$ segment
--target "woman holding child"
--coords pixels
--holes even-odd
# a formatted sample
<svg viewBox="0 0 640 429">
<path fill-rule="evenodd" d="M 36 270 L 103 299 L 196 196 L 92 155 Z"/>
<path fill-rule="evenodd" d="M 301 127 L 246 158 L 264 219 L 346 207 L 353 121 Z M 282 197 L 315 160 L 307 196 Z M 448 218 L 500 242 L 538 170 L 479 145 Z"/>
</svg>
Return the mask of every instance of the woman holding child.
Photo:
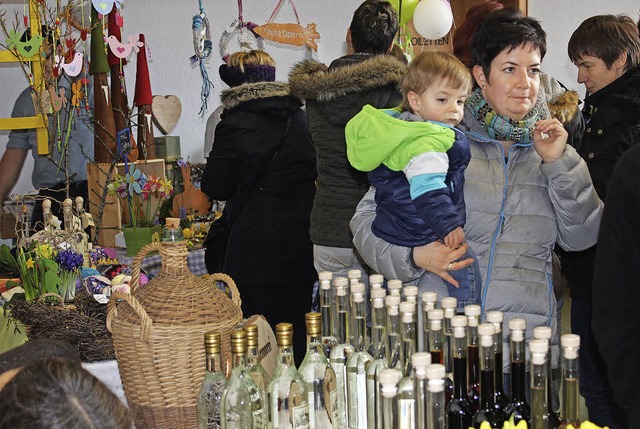
<svg viewBox="0 0 640 429">
<path fill-rule="evenodd" d="M 571 146 L 567 145 L 567 133 L 557 119 L 549 118 L 543 99 L 538 97 L 540 84 L 540 64 L 546 51 L 546 35 L 536 20 L 515 14 L 511 11 L 497 11 L 492 13 L 474 34 L 472 53 L 475 88 L 465 103 L 464 118 L 459 126 L 469 141 L 471 159 L 465 173 L 464 195 L 466 206 L 465 240 L 477 256 L 482 277 L 481 303 L 483 311 L 500 310 L 505 314 L 505 325 L 511 318 L 520 317 L 527 319 L 528 339 L 534 326 L 549 325 L 556 334 L 556 299 L 553 292 L 551 253 L 555 243 L 568 250 L 582 250 L 596 243 L 602 204 L 594 189 L 585 163 Z M 464 246 L 454 251 L 439 242 L 412 248 L 393 245 L 371 233 L 376 210 L 373 187 L 361 202 L 351 223 L 355 245 L 368 264 L 386 277 L 418 282 L 422 290 L 442 289 L 442 280 L 453 281 L 448 271 L 461 269 L 469 265 L 470 260 L 456 261 L 464 252 Z M 552 340 L 554 360 L 557 364 L 557 333 Z M 509 355 L 505 355 L 505 370 Z"/>
</svg>

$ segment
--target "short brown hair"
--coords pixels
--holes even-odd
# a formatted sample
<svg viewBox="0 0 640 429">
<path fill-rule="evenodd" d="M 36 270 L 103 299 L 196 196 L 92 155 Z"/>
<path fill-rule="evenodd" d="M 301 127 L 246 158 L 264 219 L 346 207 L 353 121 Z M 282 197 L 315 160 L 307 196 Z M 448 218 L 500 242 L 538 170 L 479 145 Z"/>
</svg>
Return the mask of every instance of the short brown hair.
<svg viewBox="0 0 640 429">
<path fill-rule="evenodd" d="M 627 61 L 625 71 L 640 65 L 640 37 L 637 25 L 629 16 L 622 14 L 620 15 L 599 15 L 588 18 L 576 29 L 569 40 L 568 49 L 568 54 L 572 62 L 576 63 L 585 55 L 591 56 L 601 59 L 609 69 L 623 53 L 627 52 Z"/>
<path fill-rule="evenodd" d="M 276 64 L 274 59 L 267 53 L 261 50 L 251 50 L 249 51 L 239 51 L 232 54 L 227 62 L 228 66 L 238 67 L 244 74 L 244 65 L 258 65 L 275 66 Z"/>
<path fill-rule="evenodd" d="M 438 80 L 443 80 L 448 82 L 452 86 L 456 88 L 466 88 L 469 92 L 472 87 L 472 78 L 470 73 L 464 64 L 453 55 L 449 53 L 440 51 L 425 51 L 416 57 L 410 64 L 406 75 L 401 85 L 403 97 L 402 106 L 403 110 L 412 111 L 407 97 L 408 93 L 412 91 L 419 95 Z"/>
</svg>

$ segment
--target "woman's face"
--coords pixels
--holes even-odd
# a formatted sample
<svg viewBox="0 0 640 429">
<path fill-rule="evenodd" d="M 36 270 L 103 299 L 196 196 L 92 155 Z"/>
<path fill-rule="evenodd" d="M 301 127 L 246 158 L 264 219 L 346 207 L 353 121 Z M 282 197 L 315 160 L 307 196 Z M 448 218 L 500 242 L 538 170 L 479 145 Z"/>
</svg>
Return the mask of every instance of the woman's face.
<svg viewBox="0 0 640 429">
<path fill-rule="evenodd" d="M 494 110 L 499 114 L 514 120 L 521 120 L 534 107 L 539 89 L 539 76 L 541 59 L 539 49 L 534 49 L 532 44 L 526 44 L 511 50 L 505 50 L 495 57 L 490 66 L 490 75 L 486 76 L 485 71 L 479 66 L 474 66 L 473 73 L 485 99 Z"/>
</svg>

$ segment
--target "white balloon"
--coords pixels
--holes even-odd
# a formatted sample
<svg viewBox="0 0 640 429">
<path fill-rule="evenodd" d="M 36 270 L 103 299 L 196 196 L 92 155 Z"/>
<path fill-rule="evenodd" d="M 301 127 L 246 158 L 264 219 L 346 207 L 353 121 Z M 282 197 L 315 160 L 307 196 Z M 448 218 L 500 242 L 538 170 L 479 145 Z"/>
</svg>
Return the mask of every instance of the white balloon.
<svg viewBox="0 0 640 429">
<path fill-rule="evenodd" d="M 415 9 L 413 17 L 413 24 L 417 32 L 426 39 L 439 39 L 448 34 L 452 26 L 453 20 L 453 16 L 449 2 L 446 0 L 423 0 L 418 3 Z"/>
</svg>

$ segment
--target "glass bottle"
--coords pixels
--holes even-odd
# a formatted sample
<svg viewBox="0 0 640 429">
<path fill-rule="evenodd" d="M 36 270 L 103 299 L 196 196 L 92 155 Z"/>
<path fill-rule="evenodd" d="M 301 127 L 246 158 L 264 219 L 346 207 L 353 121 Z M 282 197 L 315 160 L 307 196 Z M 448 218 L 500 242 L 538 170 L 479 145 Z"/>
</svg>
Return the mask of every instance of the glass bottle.
<svg viewBox="0 0 640 429">
<path fill-rule="evenodd" d="M 579 335 L 573 334 L 565 334 L 561 336 L 562 358 L 562 398 L 564 422 L 578 428 L 580 423 L 578 402 L 579 400 L 579 365 L 578 358 L 580 343 L 580 339 Z"/>
<path fill-rule="evenodd" d="M 386 324 L 387 336 L 387 350 L 388 368 L 397 370 L 402 378 L 403 365 L 404 361 L 402 353 L 402 347 L 400 331 L 401 331 L 400 314 L 399 315 L 400 296 L 395 294 L 390 294 L 385 297 L 385 304 L 387 308 L 387 320 Z"/>
<path fill-rule="evenodd" d="M 367 369 L 367 381 L 368 425 L 369 429 L 378 429 L 382 427 L 382 418 L 381 414 L 382 406 L 382 399 L 380 395 L 380 388 L 379 377 L 380 371 L 388 367 L 388 361 L 386 355 L 386 347 L 385 343 L 386 333 L 386 310 L 384 302 L 386 295 L 386 290 L 375 288 L 370 291 L 372 308 L 371 313 L 371 345 L 369 349 L 373 359 Z"/>
<path fill-rule="evenodd" d="M 371 355 L 366 351 L 367 347 L 366 328 L 366 312 L 365 285 L 361 283 L 351 285 L 351 291 L 353 318 L 353 342 L 354 352 L 347 362 L 347 396 L 349 429 L 367 429 L 367 404 L 366 381 L 367 368 L 373 359 Z"/>
<path fill-rule="evenodd" d="M 548 371 L 547 359 L 548 347 L 548 341 L 543 339 L 534 339 L 529 342 L 529 348 L 531 357 L 530 361 L 531 395 L 531 429 L 549 429 L 549 424 L 547 399 Z"/>
<path fill-rule="evenodd" d="M 332 332 L 339 344 L 341 339 L 337 337 L 340 329 L 345 329 L 345 335 L 342 340 L 343 342 L 348 339 L 350 342 L 350 326 L 346 325 L 340 321 L 340 315 L 338 311 L 338 288 L 344 288 L 346 297 L 346 304 L 347 314 L 349 314 L 350 307 L 349 298 L 349 280 L 345 277 L 333 277 L 333 303 L 333 327 Z"/>
<path fill-rule="evenodd" d="M 384 284 L 384 277 L 380 274 L 371 274 L 369 277 L 369 284 L 370 290 L 378 289 L 382 289 Z"/>
<path fill-rule="evenodd" d="M 444 335 L 443 328 L 443 323 L 444 313 L 442 309 L 433 309 L 428 312 L 429 328 L 429 338 L 428 350 L 431 355 L 431 362 L 436 363 L 443 364 Z"/>
<path fill-rule="evenodd" d="M 323 352 L 328 360 L 330 357 L 330 352 L 337 343 L 337 339 L 332 334 L 334 316 L 333 311 L 331 288 L 331 283 L 332 273 L 328 272 L 319 272 L 319 292 L 320 310 L 322 317 L 322 338 Z"/>
<path fill-rule="evenodd" d="M 353 269 L 348 271 L 347 276 L 347 277 L 349 281 L 349 287 L 357 283 L 361 283 L 362 272 L 358 269 Z"/>
<path fill-rule="evenodd" d="M 397 390 L 397 384 L 400 378 L 400 373 L 392 369 L 382 369 L 379 374 L 380 390 L 380 394 L 382 402 L 382 406 L 380 414 L 382 420 L 381 429 L 398 429 Z"/>
<path fill-rule="evenodd" d="M 453 373 L 451 347 L 451 340 L 452 334 L 451 319 L 455 316 L 457 307 L 457 299 L 454 297 L 446 297 L 441 299 L 441 306 L 444 311 L 444 325 L 443 329 L 444 333 L 444 356 L 443 361 L 446 371 L 446 377 L 445 395 L 447 399 L 447 404 L 453 396 Z"/>
<path fill-rule="evenodd" d="M 180 218 L 166 218 L 164 227 L 163 228 L 163 236 L 162 241 L 169 242 L 173 242 L 182 241 L 184 238 L 182 230 L 180 226 Z"/>
<path fill-rule="evenodd" d="M 475 410 L 479 410 L 480 382 L 479 353 L 478 330 L 479 321 L 481 313 L 481 305 L 471 304 L 464 307 L 464 312 L 467 317 L 468 329 L 468 389 L 468 395 Z"/>
<path fill-rule="evenodd" d="M 511 394 L 511 400 L 505 411 L 505 419 L 512 419 L 515 424 L 523 420 L 529 425 L 531 413 L 525 396 L 526 386 L 525 380 L 526 374 L 526 349 L 525 345 L 526 319 L 516 318 L 509 321 L 510 366 Z"/>
<path fill-rule="evenodd" d="M 226 376 L 222 368 L 221 361 L 221 338 L 220 333 L 213 331 L 209 331 L 204 334 L 204 340 L 206 356 L 206 369 L 201 389 L 198 395 L 197 403 L 198 429 L 221 429 L 220 409 L 222 397 L 226 380 Z"/>
<path fill-rule="evenodd" d="M 446 408 L 445 399 L 445 381 L 446 373 L 444 365 L 438 364 L 431 364 L 427 366 L 426 375 L 428 380 L 427 387 L 427 429 L 445 429 L 446 425 L 445 408 Z"/>
<path fill-rule="evenodd" d="M 480 386 L 480 407 L 473 418 L 473 427 L 479 429 L 483 422 L 487 422 L 491 428 L 503 428 L 503 417 L 498 411 L 495 406 L 495 387 L 494 389 L 495 378 L 494 374 L 495 368 L 495 362 L 494 341 L 495 329 L 493 324 L 489 323 L 483 323 L 478 326 L 479 341 L 480 347 L 480 371 L 481 375 Z"/>
<path fill-rule="evenodd" d="M 408 301 L 405 301 L 400 304 L 402 351 L 405 357 L 403 369 L 403 377 L 398 384 L 398 411 L 401 424 L 399 429 L 415 429 L 416 425 L 416 400 L 414 388 L 414 379 L 413 368 L 411 358 L 416 351 L 416 324 L 414 316 L 416 309 L 416 304 Z"/>
<path fill-rule="evenodd" d="M 426 372 L 427 366 L 431 364 L 431 355 L 427 352 L 416 352 L 411 357 L 414 373 L 414 387 L 416 406 L 416 429 L 425 429 L 427 424 L 427 411 L 426 407 L 427 401 L 427 381 Z"/>
<path fill-rule="evenodd" d="M 404 300 L 405 301 L 411 302 L 417 305 L 419 290 L 418 286 L 409 285 L 405 286 L 401 289 Z"/>
<path fill-rule="evenodd" d="M 467 429 L 471 426 L 473 416 L 475 412 L 467 394 L 467 317 L 463 316 L 455 316 L 451 319 L 452 329 L 452 342 L 451 346 L 453 362 L 454 393 L 452 399 L 448 404 L 446 408 L 446 420 L 448 429 Z"/>
<path fill-rule="evenodd" d="M 330 363 L 336 375 L 338 410 L 338 422 L 337 427 L 344 428 L 348 425 L 347 389 L 347 361 L 352 356 L 354 349 L 347 335 L 349 328 L 349 300 L 347 295 L 346 288 L 348 282 L 346 278 L 339 278 L 334 279 L 337 309 L 336 313 L 338 320 L 335 333 L 338 343 L 332 350 L 330 356 Z"/>
<path fill-rule="evenodd" d="M 229 379 L 224 390 L 221 409 L 222 429 L 252 429 L 265 427 L 264 400 L 257 387 L 246 370 L 246 357 L 247 349 L 246 332 L 242 330 L 236 330 L 231 333 L 231 345 L 233 369 Z"/>
<path fill-rule="evenodd" d="M 431 309 L 435 309 L 437 304 L 437 294 L 434 292 L 424 292 L 421 297 L 422 305 L 421 319 L 419 323 L 422 328 L 423 332 L 421 338 L 422 341 L 419 341 L 419 351 L 428 351 L 428 334 L 429 328 L 428 313 Z"/>
<path fill-rule="evenodd" d="M 247 344 L 248 348 L 247 357 L 247 371 L 256 385 L 262 393 L 264 397 L 270 380 L 269 376 L 260 362 L 258 346 L 258 325 L 249 324 L 244 326 L 244 329 L 247 335 Z"/>
<path fill-rule="evenodd" d="M 547 393 L 549 428 L 552 429 L 558 428 L 562 423 L 562 422 L 556 408 L 554 407 L 554 403 L 558 404 L 559 400 L 558 393 L 559 387 L 557 383 L 553 378 L 552 361 L 550 350 L 547 350 L 547 372 L 548 376 Z M 538 326 L 533 329 L 533 338 L 546 340 L 550 345 L 552 340 L 553 331 L 551 327 L 547 326 Z"/>
<path fill-rule="evenodd" d="M 390 279 L 392 280 L 388 280 L 387 284 L 388 294 L 391 295 L 396 295 L 401 298 L 402 281 L 397 279 Z"/>
<path fill-rule="evenodd" d="M 338 410 L 336 377 L 324 354 L 321 338 L 321 327 L 322 317 L 320 313 L 311 312 L 306 314 L 305 319 L 307 331 L 307 351 L 299 369 L 299 373 L 306 385 L 308 393 L 310 429 L 331 429 L 337 420 Z"/>
<path fill-rule="evenodd" d="M 308 391 L 304 382 L 295 367 L 292 347 L 293 325 L 289 323 L 278 323 L 276 327 L 276 337 L 279 348 L 277 366 L 273 378 L 269 384 L 267 395 L 268 399 L 269 419 L 271 425 L 270 429 L 306 429 L 310 428 L 309 414 Z"/>
<path fill-rule="evenodd" d="M 502 326 L 504 317 L 502 311 L 488 311 L 486 314 L 487 322 L 493 324 L 495 329 L 494 340 L 495 364 L 496 365 L 494 373 L 495 380 L 494 385 L 496 399 L 495 400 L 495 405 L 501 415 L 504 416 L 506 408 L 509 403 L 509 399 L 504 391 L 504 373 L 503 340 L 503 331 Z"/>
</svg>

